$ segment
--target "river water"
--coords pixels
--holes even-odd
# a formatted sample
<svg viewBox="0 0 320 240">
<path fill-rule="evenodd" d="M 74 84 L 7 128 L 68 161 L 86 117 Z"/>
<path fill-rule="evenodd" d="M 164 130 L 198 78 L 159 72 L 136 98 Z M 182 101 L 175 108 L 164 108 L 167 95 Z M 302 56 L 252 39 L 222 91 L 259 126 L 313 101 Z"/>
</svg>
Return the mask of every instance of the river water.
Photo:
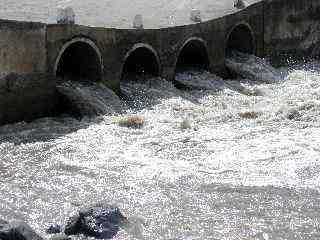
<svg viewBox="0 0 320 240">
<path fill-rule="evenodd" d="M 320 233 L 320 89 L 320 63 L 311 62 L 274 70 L 253 59 L 241 66 L 235 60 L 227 62 L 230 68 L 242 75 L 242 79 L 225 81 L 206 72 L 181 74 L 177 80 L 192 83 L 192 79 L 203 84 L 200 90 L 179 90 L 171 83 L 156 77 L 144 82 L 125 82 L 122 89 L 127 101 L 122 113 L 118 111 L 120 99 L 110 93 L 106 97 L 112 104 L 102 116 L 79 119 L 69 117 L 45 118 L 29 123 L 24 122 L 0 127 L 0 216 L 6 220 L 21 219 L 28 222 L 36 231 L 46 237 L 45 230 L 51 223 L 64 224 L 67 218 L 84 205 L 101 201 L 117 205 L 129 219 L 131 224 L 120 231 L 114 239 L 175 239 L 179 240 L 210 239 L 254 239 L 258 240 L 281 239 L 320 239 Z M 137 128 L 126 127 L 120 123 L 134 115 L 145 124 Z M 84 99 L 90 91 L 79 84 L 77 92 Z M 103 101 L 99 97 L 89 103 L 100 106 Z M 260 69 L 258 74 L 252 70 Z"/>
</svg>

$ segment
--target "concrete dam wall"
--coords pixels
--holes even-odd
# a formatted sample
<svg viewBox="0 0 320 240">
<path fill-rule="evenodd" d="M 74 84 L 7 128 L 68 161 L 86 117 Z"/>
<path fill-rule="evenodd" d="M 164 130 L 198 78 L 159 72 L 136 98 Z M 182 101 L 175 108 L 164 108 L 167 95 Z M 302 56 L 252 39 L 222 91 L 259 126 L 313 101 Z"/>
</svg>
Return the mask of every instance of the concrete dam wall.
<svg viewBox="0 0 320 240">
<path fill-rule="evenodd" d="M 55 82 L 47 75 L 46 25 L 39 23 L 16 22 L 12 21 L 0 20 L 0 111 L 0 124 L 22 120 L 30 120 L 34 118 L 49 114 L 55 108 Z"/>
<path fill-rule="evenodd" d="M 269 56 L 277 59 L 281 56 L 293 55 L 318 57 L 320 46 L 320 2 L 316 0 L 266 0 L 255 3 L 240 11 L 205 22 L 189 25 L 158 29 L 110 29 L 72 25 L 48 24 L 0 20 L 0 124 L 8 123 L 21 120 L 29 120 L 42 116 L 54 115 L 58 99 L 55 88 L 57 79 L 84 79 L 103 82 L 107 86 L 119 94 L 120 88 L 120 81 L 130 74 L 141 72 L 161 77 L 173 81 L 176 73 L 186 65 L 192 65 L 203 68 L 222 76 L 226 74 L 225 57 L 230 50 L 238 50 L 262 57 Z"/>
<path fill-rule="evenodd" d="M 319 44 L 320 40 L 320 2 L 317 0 L 308 0 L 304 1 L 300 0 L 267 0 L 264 4 L 264 53 L 266 56 L 270 56 L 274 58 L 285 57 L 289 55 L 293 55 L 303 57 L 305 56 L 318 57 L 320 52 Z"/>
</svg>

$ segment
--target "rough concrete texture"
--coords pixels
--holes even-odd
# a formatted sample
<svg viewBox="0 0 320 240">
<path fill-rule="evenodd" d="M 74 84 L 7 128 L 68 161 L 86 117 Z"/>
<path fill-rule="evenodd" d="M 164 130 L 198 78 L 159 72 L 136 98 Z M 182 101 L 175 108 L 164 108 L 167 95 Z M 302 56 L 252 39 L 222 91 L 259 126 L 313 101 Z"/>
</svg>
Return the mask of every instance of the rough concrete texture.
<svg viewBox="0 0 320 240">
<path fill-rule="evenodd" d="M 160 59 L 161 76 L 170 80 L 175 78 L 176 63 L 182 48 L 187 41 L 194 38 L 202 40 L 207 47 L 210 63 L 210 70 L 216 72 L 223 71 L 226 39 L 230 31 L 240 22 L 244 22 L 250 25 L 253 31 L 255 42 L 256 52 L 259 56 L 263 56 L 263 16 L 262 12 L 263 8 L 262 4 L 258 3 L 250 6 L 242 11 L 229 15 L 224 18 L 220 18 L 198 24 L 162 29 L 148 29 L 144 30 L 136 29 L 114 29 L 92 28 L 82 26 L 48 25 L 47 29 L 48 69 L 51 74 L 54 74 L 54 66 L 61 50 L 65 44 L 80 35 L 85 38 L 93 40 L 97 47 L 100 49 L 104 65 L 103 79 L 107 86 L 117 91 L 118 90 L 123 68 L 128 52 L 133 49 L 136 45 L 141 43 L 148 44 L 156 52 Z M 149 60 L 141 57 L 140 62 Z"/>
<path fill-rule="evenodd" d="M 31 23 L 10 21 L 0 20 L 0 72 L 1 74 L 13 72 L 20 73 L 26 73 L 39 72 L 44 73 L 46 70 L 46 25 L 39 23 Z"/>
<path fill-rule="evenodd" d="M 40 117 L 53 114 L 55 103 L 55 84 L 54 79 L 50 79 L 46 74 L 10 74 L 0 78 L 0 124 L 2 124 L 24 120 L 28 121 Z"/>
<path fill-rule="evenodd" d="M 284 58 L 288 54 L 302 57 L 319 55 L 320 51 L 320 0 L 266 0 L 264 10 L 265 18 L 265 33 L 264 37 L 265 45 L 265 54 L 280 59 L 282 54 Z"/>
<path fill-rule="evenodd" d="M 7 21 L 0 20 L 0 86 L 0 124 L 23 120 L 30 120 L 47 114 L 52 111 L 54 100 L 54 81 L 48 78 L 46 72 L 46 60 L 47 56 L 46 47 L 46 25 L 39 23 L 34 23 Z"/>
<path fill-rule="evenodd" d="M 8 223 L 1 221 L 0 224 L 0 239 L 3 240 L 43 240 L 43 238 L 38 235 L 37 234 L 27 223 L 18 221 Z"/>
</svg>

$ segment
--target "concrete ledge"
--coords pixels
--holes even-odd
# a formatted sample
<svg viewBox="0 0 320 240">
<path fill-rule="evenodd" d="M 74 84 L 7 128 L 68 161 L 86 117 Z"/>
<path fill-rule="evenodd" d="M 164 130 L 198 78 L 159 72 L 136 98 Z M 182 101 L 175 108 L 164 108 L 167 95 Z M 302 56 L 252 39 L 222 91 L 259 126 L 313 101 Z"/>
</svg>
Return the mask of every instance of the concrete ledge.
<svg viewBox="0 0 320 240">
<path fill-rule="evenodd" d="M 12 73 L 5 76 L 0 79 L 0 124 L 9 123 L 22 120 L 29 121 L 36 118 L 44 116 L 53 115 L 55 108 L 55 80 L 46 74 L 37 73 L 29 74 L 24 74 L 24 75 Z"/>
</svg>

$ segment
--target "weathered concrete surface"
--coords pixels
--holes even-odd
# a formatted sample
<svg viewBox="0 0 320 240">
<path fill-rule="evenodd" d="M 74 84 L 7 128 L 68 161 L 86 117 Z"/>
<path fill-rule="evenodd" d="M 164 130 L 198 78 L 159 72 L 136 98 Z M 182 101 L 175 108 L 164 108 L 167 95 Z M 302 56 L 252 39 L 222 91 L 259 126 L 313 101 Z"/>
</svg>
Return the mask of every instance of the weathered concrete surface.
<svg viewBox="0 0 320 240">
<path fill-rule="evenodd" d="M 0 124 L 10 123 L 12 122 L 24 120 L 29 121 L 36 118 L 53 114 L 55 105 L 55 84 L 54 79 L 50 79 L 47 74 L 32 73 L 30 74 L 10 74 L 0 78 Z"/>
<path fill-rule="evenodd" d="M 7 21 L 0 20 L 0 111 L 0 124 L 23 120 L 29 120 L 49 114 L 53 110 L 54 100 L 53 96 L 55 91 L 54 87 L 55 83 L 46 73 L 46 60 L 47 56 L 46 47 L 46 25 L 39 23 L 34 23 Z"/>
<path fill-rule="evenodd" d="M 36 23 L 18 22 L 12 21 L 0 20 L 0 72 L 1 74 L 13 72 L 20 73 L 29 73 L 40 72 L 44 73 L 46 70 L 46 24 Z"/>
<path fill-rule="evenodd" d="M 69 218 L 66 226 L 64 232 L 67 235 L 74 235 L 83 234 L 86 236 L 93 237 L 97 239 L 110 239 L 114 237 L 118 232 L 122 226 L 128 222 L 128 219 L 121 213 L 119 208 L 117 207 L 102 203 L 98 203 L 81 210 L 80 210 L 78 214 Z"/>
<path fill-rule="evenodd" d="M 136 45 L 141 43 L 149 45 L 158 54 L 160 61 L 161 76 L 170 80 L 175 78 L 176 63 L 182 48 L 187 41 L 194 38 L 202 40 L 207 49 L 210 62 L 210 70 L 216 72 L 222 72 L 224 69 L 224 57 L 225 53 L 226 39 L 231 31 L 239 24 L 247 24 L 252 30 L 254 35 L 256 52 L 259 56 L 263 56 L 263 4 L 257 3 L 239 12 L 220 18 L 197 24 L 175 27 L 164 29 L 115 29 L 93 28 L 76 25 L 47 25 L 48 73 L 54 75 L 58 57 L 64 46 L 74 39 L 81 37 L 91 40 L 101 52 L 103 63 L 103 80 L 108 87 L 118 91 L 124 63 L 127 55 Z M 141 61 L 145 61 L 142 57 Z"/>
<path fill-rule="evenodd" d="M 265 55 L 275 58 L 284 57 L 288 54 L 298 56 L 312 56 L 319 55 L 320 51 L 320 0 L 267 0 L 264 7 L 265 29 L 264 28 Z"/>
</svg>

